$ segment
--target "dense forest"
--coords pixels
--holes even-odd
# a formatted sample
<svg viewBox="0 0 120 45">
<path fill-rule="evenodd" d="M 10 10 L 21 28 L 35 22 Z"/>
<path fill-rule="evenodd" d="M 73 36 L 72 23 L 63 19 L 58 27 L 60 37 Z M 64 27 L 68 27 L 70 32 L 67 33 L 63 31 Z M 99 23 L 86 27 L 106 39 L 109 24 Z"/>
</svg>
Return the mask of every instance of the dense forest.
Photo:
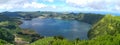
<svg viewBox="0 0 120 45">
<path fill-rule="evenodd" d="M 63 13 L 47 12 L 42 12 L 38 11 L 36 12 L 6 12 L 0 13 L 0 45 L 120 45 L 120 30 L 119 32 L 120 28 L 119 28 L 120 26 L 120 16 L 105 15 L 99 14 L 83 13 Z M 30 20 L 34 18 L 36 18 L 37 17 L 43 17 L 50 18 L 48 17 L 57 18 L 68 20 L 76 20 L 88 23 L 92 25 L 92 27 L 89 31 L 88 34 L 88 38 L 90 39 L 86 40 L 82 40 L 78 38 L 75 40 L 68 40 L 61 36 L 45 37 L 38 34 L 34 31 L 29 29 L 22 29 L 18 26 L 22 23 L 21 20 L 21 19 L 25 19 Z"/>
</svg>

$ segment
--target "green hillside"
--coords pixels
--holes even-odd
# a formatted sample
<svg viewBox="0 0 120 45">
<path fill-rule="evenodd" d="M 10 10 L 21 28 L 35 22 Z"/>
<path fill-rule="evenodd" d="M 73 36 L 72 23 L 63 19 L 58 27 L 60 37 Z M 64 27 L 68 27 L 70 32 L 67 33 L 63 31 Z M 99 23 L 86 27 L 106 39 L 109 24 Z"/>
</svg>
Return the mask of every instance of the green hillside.
<svg viewBox="0 0 120 45">
<path fill-rule="evenodd" d="M 105 15 L 97 14 L 86 13 L 84 14 L 80 14 L 81 18 L 77 18 L 82 20 L 80 20 L 80 21 L 88 23 L 92 25 L 96 24 L 98 21 L 102 19 Z M 82 17 L 82 15 L 83 15 L 83 16 Z"/>
<path fill-rule="evenodd" d="M 0 39 L 0 45 L 9 45 L 11 44 L 5 41 Z"/>
<path fill-rule="evenodd" d="M 88 34 L 88 37 L 91 38 L 102 35 L 107 35 L 107 34 L 111 35 L 115 35 L 116 33 L 120 33 L 120 16 L 115 16 L 107 15 L 103 18 L 92 27 Z"/>
</svg>

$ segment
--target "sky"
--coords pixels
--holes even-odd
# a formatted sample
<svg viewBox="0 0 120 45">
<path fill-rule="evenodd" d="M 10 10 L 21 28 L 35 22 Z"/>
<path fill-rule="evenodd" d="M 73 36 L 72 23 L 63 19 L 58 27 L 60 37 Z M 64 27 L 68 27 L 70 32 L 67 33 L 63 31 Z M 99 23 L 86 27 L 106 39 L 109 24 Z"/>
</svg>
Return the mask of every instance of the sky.
<svg viewBox="0 0 120 45">
<path fill-rule="evenodd" d="M 47 11 L 62 12 L 72 12 L 76 11 L 77 13 L 77 11 L 86 12 L 95 11 L 93 12 L 97 11 L 110 12 L 120 12 L 120 0 L 0 0 L 0 12 L 9 11 Z"/>
</svg>

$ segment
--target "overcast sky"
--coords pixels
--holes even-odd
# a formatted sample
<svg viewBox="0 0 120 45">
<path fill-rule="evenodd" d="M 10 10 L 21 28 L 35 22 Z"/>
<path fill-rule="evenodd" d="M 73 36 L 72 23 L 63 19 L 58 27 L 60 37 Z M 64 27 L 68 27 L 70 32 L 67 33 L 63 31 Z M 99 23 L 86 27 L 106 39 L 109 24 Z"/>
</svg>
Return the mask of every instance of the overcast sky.
<svg viewBox="0 0 120 45">
<path fill-rule="evenodd" d="M 120 12 L 120 0 L 0 0 L 0 11 L 105 11 L 108 12 L 106 11 L 115 12 Z"/>
</svg>

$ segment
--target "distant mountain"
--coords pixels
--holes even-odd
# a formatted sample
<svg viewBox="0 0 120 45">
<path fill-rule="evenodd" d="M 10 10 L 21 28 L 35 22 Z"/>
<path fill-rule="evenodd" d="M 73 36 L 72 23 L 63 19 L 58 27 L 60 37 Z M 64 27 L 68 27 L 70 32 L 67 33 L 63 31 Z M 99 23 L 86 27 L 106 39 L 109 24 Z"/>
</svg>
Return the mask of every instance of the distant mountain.
<svg viewBox="0 0 120 45">
<path fill-rule="evenodd" d="M 102 14 L 109 14 L 119 16 L 120 14 L 119 12 L 109 12 L 99 11 L 95 11 L 90 13 Z"/>
<path fill-rule="evenodd" d="M 11 17 L 17 17 L 21 15 L 17 13 L 19 13 L 20 12 L 3 12 L 0 14 Z"/>
<path fill-rule="evenodd" d="M 76 11 L 73 13 L 81 13 L 79 12 L 84 13 L 88 13 L 99 14 L 105 14 L 103 15 L 108 14 L 119 16 L 120 16 L 120 13 L 118 12 L 111 12 L 99 11 Z"/>
</svg>

